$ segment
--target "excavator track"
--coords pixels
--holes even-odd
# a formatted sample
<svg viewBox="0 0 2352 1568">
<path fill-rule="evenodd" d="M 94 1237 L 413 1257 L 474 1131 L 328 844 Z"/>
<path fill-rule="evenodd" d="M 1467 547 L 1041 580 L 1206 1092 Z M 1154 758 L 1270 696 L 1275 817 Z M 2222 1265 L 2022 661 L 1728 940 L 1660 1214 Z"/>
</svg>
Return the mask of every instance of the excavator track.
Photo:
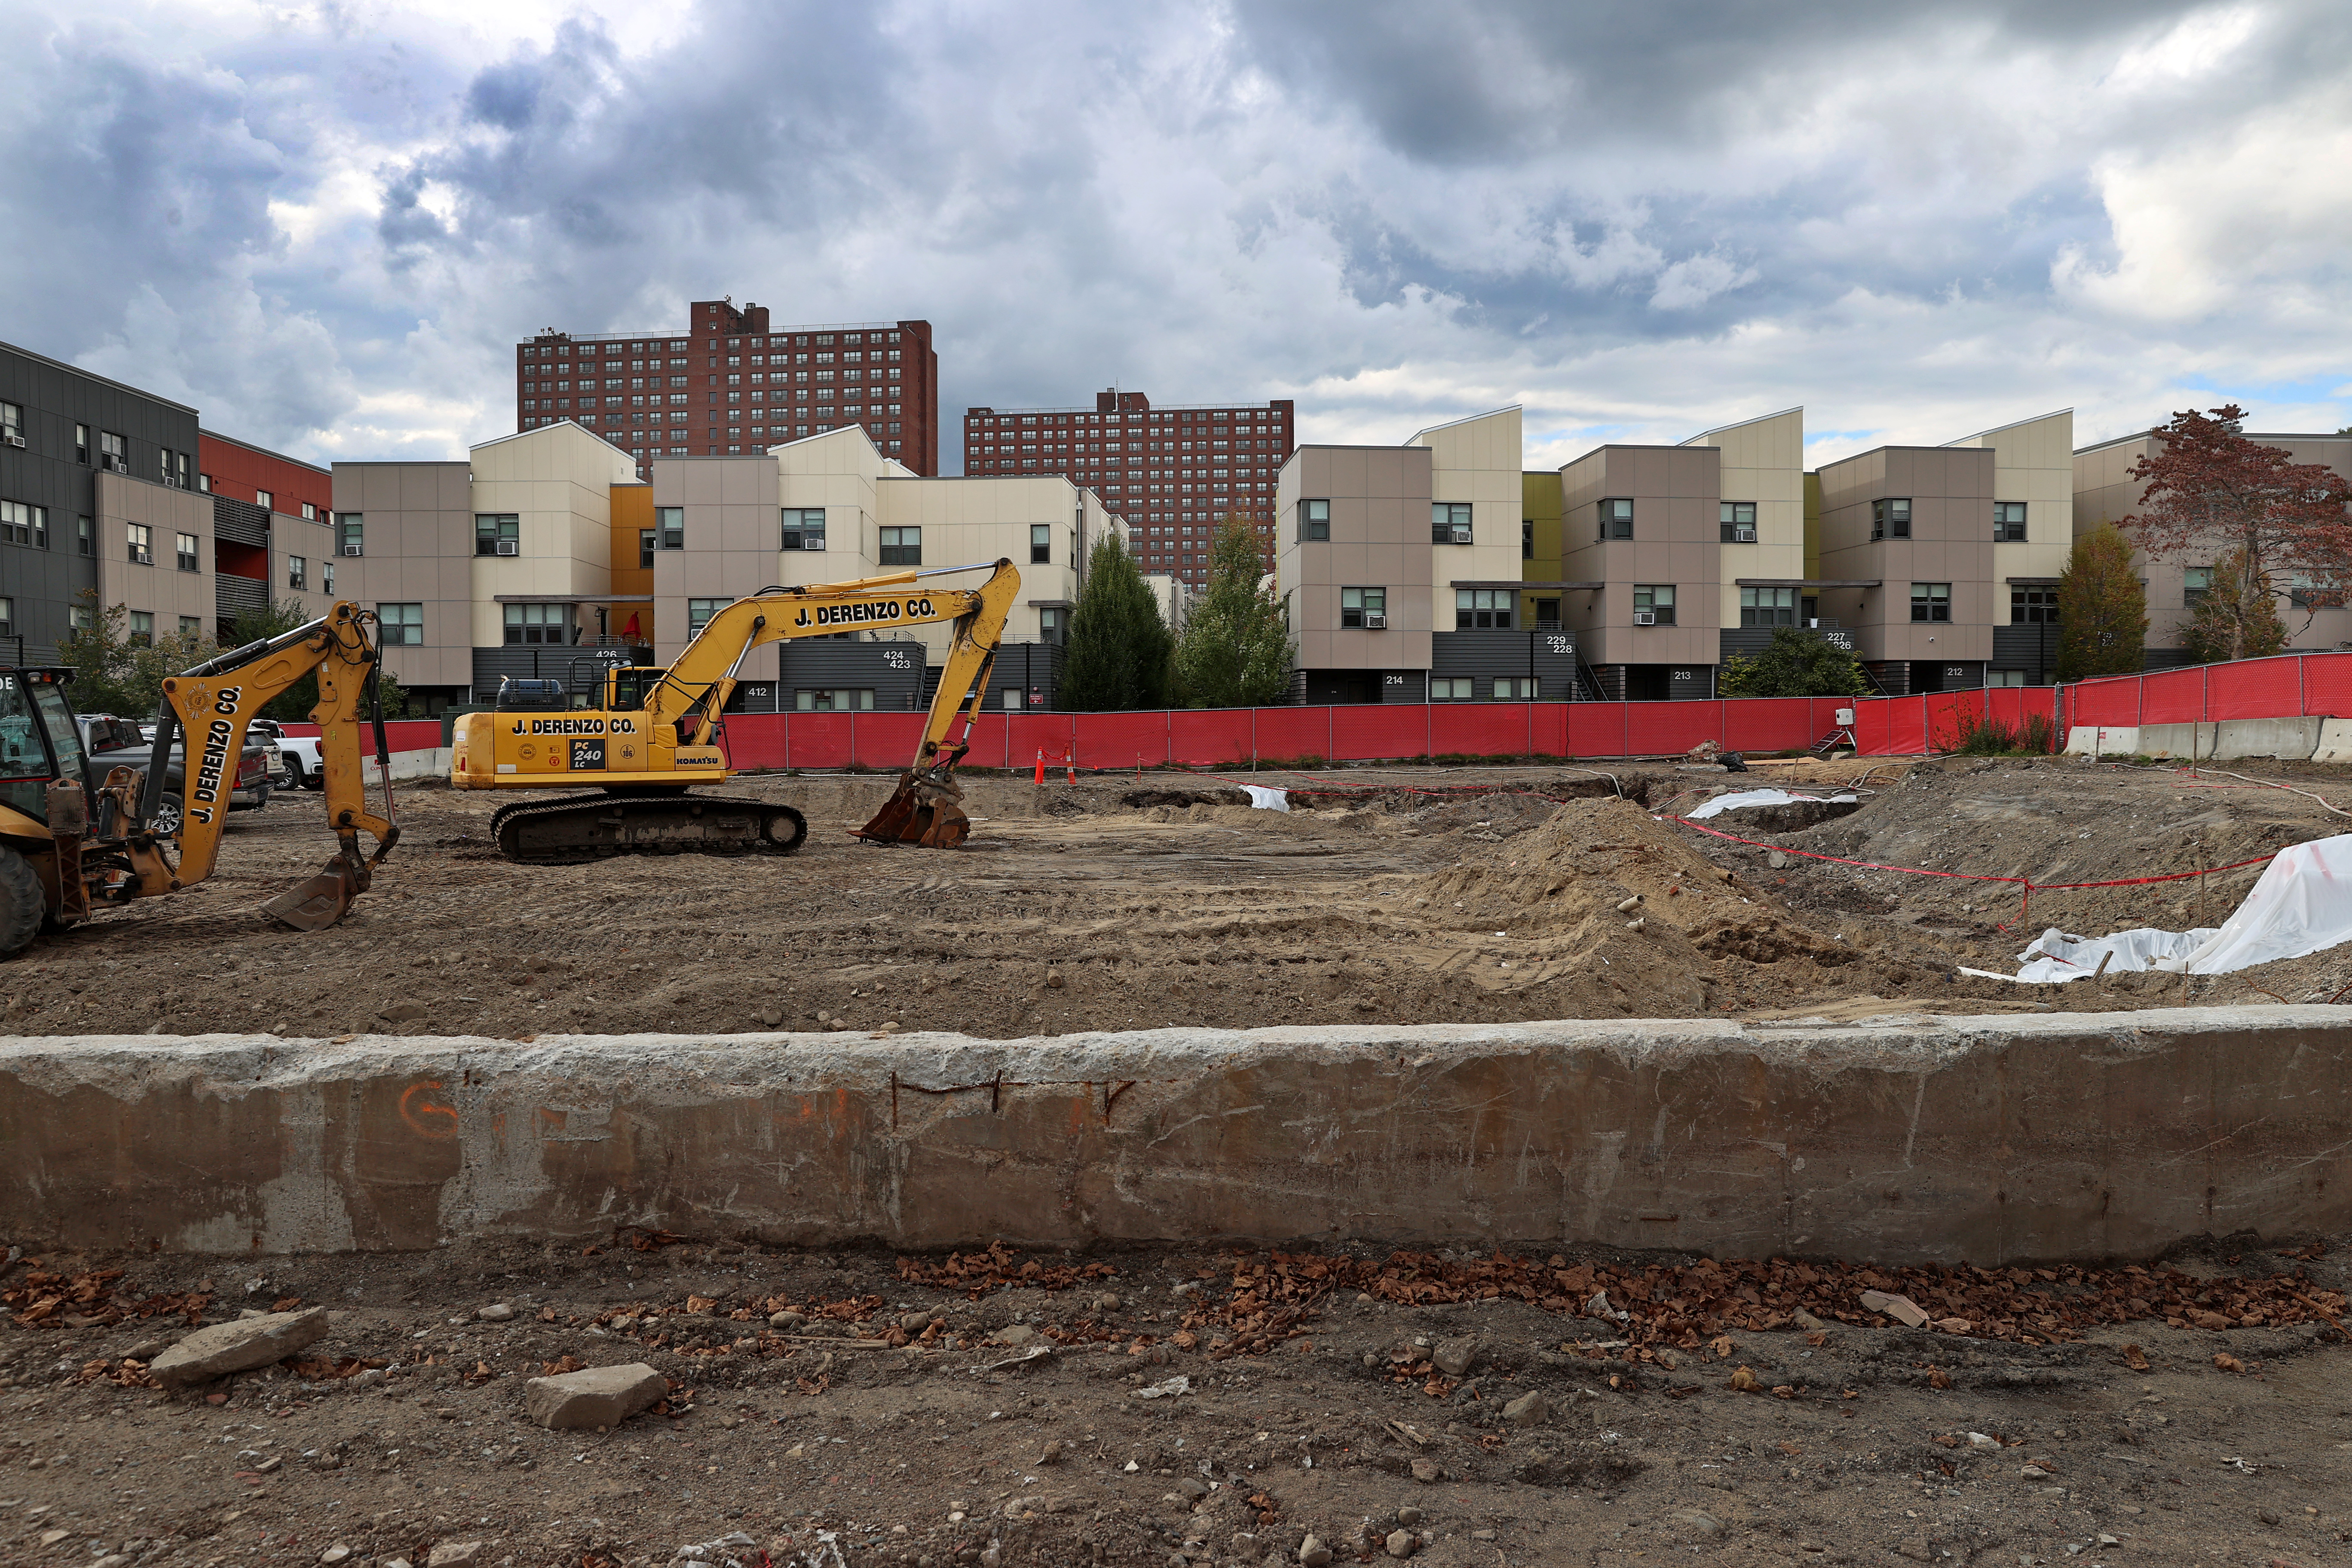
<svg viewBox="0 0 2352 1568">
<path fill-rule="evenodd" d="M 665 795 L 597 793 L 502 805 L 491 817 L 492 837 L 506 858 L 530 864 L 577 864 L 625 855 L 716 854 L 792 854 L 807 839 L 806 820 L 797 809 L 778 803 L 680 793 Z"/>
</svg>

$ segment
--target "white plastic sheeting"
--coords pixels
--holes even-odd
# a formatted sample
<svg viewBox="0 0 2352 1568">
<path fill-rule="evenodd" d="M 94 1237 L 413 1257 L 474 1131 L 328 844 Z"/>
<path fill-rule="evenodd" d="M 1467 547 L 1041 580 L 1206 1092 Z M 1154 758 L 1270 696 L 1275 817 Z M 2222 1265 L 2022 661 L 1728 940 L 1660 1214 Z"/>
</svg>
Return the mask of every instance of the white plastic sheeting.
<svg viewBox="0 0 2352 1568">
<path fill-rule="evenodd" d="M 2143 928 L 2095 940 L 2070 936 L 2053 928 L 2019 957 L 2025 963 L 2017 978 L 2031 982 L 2062 982 L 2095 973 L 2103 952 L 2114 952 L 2108 973 L 2153 969 L 2198 974 L 2223 973 L 2323 951 L 2352 940 L 2352 834 L 2291 846 L 2276 854 L 2238 909 L 2218 928 L 2175 933 Z"/>
<path fill-rule="evenodd" d="M 1685 818 L 1693 820 L 1707 818 L 1727 810 L 1808 802 L 1853 803 L 1859 798 L 1853 793 L 1844 793 L 1828 796 L 1796 795 L 1776 788 L 1763 788 L 1728 794 L 1711 798 L 1685 814 Z"/>
<path fill-rule="evenodd" d="M 1254 808 L 1267 809 L 1287 813 L 1289 808 L 1285 789 L 1244 784 L 1241 786 L 1250 796 L 1250 804 Z"/>
</svg>

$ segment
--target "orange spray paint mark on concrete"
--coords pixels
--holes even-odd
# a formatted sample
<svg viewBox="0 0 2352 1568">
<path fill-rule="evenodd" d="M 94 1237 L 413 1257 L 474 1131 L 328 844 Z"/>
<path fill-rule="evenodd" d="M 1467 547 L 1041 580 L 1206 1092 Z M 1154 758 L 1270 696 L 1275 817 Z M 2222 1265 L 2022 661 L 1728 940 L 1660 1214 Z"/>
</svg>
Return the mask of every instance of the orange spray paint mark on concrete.
<svg viewBox="0 0 2352 1568">
<path fill-rule="evenodd" d="M 399 1104 L 401 1117 L 411 1131 L 427 1139 L 443 1140 L 456 1136 L 459 1116 L 455 1108 L 424 1098 L 426 1090 L 440 1090 L 444 1087 L 439 1080 L 424 1080 L 412 1086 L 403 1093 Z"/>
<path fill-rule="evenodd" d="M 541 1133 L 543 1138 L 560 1134 L 566 1129 L 569 1115 L 562 1111 L 542 1107 L 538 1109 Z"/>
</svg>

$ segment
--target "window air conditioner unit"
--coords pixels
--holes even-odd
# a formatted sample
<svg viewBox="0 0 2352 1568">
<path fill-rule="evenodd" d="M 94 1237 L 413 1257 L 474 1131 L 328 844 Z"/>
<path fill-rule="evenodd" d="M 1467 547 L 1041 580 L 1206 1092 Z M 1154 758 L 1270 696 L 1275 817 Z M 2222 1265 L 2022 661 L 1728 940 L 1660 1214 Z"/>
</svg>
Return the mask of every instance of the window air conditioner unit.
<svg viewBox="0 0 2352 1568">
<path fill-rule="evenodd" d="M 342 553 L 346 556 L 353 557 L 362 556 L 364 548 L 359 544 L 344 544 L 342 548 Z"/>
<path fill-rule="evenodd" d="M 1472 530 L 1466 526 L 1455 526 L 1451 529 L 1450 542 L 1456 545 L 1468 545 L 1472 543 Z"/>
<path fill-rule="evenodd" d="M 1734 542 L 1755 542 L 1757 539 L 1757 530 L 1753 524 L 1734 525 L 1733 537 Z"/>
<path fill-rule="evenodd" d="M 1387 618 L 1384 613 L 1377 612 L 1367 612 L 1363 617 L 1366 629 L 1387 629 Z"/>
<path fill-rule="evenodd" d="M 1655 615 L 1654 611 L 1637 611 L 1633 616 L 1633 624 L 1637 626 L 1652 626 L 1655 624 Z"/>
<path fill-rule="evenodd" d="M 500 540 L 496 542 L 496 552 L 499 556 L 507 557 L 519 556 L 519 541 Z"/>
<path fill-rule="evenodd" d="M 26 446 L 26 437 L 12 431 L 0 435 L 0 443 L 5 443 L 7 447 L 21 448 Z"/>
</svg>

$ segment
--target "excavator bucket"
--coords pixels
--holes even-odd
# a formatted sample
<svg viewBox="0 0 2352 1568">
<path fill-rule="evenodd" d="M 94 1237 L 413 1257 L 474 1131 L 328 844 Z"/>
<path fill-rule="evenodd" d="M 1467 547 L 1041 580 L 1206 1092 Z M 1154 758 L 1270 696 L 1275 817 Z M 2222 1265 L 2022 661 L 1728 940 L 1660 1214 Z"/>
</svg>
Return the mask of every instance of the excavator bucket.
<svg viewBox="0 0 2352 1568">
<path fill-rule="evenodd" d="M 856 837 L 878 843 L 907 843 L 927 847 L 950 848 L 961 846 L 970 835 L 970 820 L 958 803 L 959 790 L 950 783 L 943 784 L 918 773 L 908 773 L 871 820 L 857 831 Z"/>
<path fill-rule="evenodd" d="M 329 861 L 323 870 L 262 905 L 263 912 L 271 919 L 292 929 L 308 931 L 325 929 L 338 923 L 363 887 L 346 858 L 339 855 Z"/>
</svg>

